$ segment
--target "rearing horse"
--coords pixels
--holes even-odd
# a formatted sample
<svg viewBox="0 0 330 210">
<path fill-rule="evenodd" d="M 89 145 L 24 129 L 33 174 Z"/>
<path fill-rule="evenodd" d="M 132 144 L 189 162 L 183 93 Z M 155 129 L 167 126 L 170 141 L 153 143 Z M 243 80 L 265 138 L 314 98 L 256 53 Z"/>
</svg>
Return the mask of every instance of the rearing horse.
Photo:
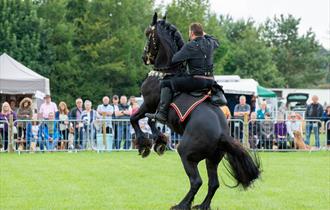
<svg viewBox="0 0 330 210">
<path fill-rule="evenodd" d="M 183 165 L 190 182 L 190 190 L 179 204 L 170 209 L 191 209 L 191 205 L 195 195 L 202 184 L 202 180 L 197 167 L 199 162 L 205 159 L 208 176 L 208 192 L 203 202 L 192 208 L 199 209 L 210 209 L 211 201 L 219 185 L 217 169 L 220 162 L 225 155 L 230 167 L 230 174 L 234 177 L 237 182 L 237 186 L 241 186 L 245 188 L 249 187 L 260 175 L 260 169 L 259 162 L 252 158 L 245 148 L 239 142 L 234 140 L 229 134 L 229 130 L 225 116 L 219 108 L 207 101 L 202 103 L 193 110 L 185 122 L 181 122 L 173 109 L 169 110 L 167 125 L 171 127 L 174 131 L 182 135 L 182 139 L 177 149 Z M 165 18 L 157 21 L 157 13 L 155 13 L 152 23 L 146 31 L 148 41 L 143 58 L 146 64 L 153 64 L 156 69 L 164 69 L 166 70 L 173 69 L 180 72 L 181 67 L 175 67 L 171 66 L 171 56 L 182 47 L 182 39 L 174 26 L 165 22 Z M 142 85 L 142 93 L 144 97 L 144 103 L 139 113 L 131 118 L 132 125 L 139 117 L 143 117 L 146 111 L 153 112 L 157 109 L 160 91 L 158 78 L 154 76 L 149 76 Z M 137 129 L 138 125 L 134 123 L 133 127 L 137 130 L 137 135 L 141 135 L 138 140 L 139 150 L 143 155 L 147 150 L 151 143 L 146 144 L 142 132 Z M 154 127 L 152 131 L 156 133 L 156 147 L 164 143 L 160 133 Z"/>
<path fill-rule="evenodd" d="M 135 131 L 139 153 L 144 157 L 148 156 L 153 142 L 143 133 L 139 126 L 138 121 L 143 118 L 144 118 L 146 113 L 151 113 L 155 112 L 158 106 L 160 98 L 160 83 L 159 79 L 165 77 L 172 76 L 183 71 L 183 66 L 181 63 L 173 65 L 171 61 L 173 56 L 184 44 L 182 36 L 173 25 L 166 23 L 166 17 L 162 20 L 160 20 L 158 25 L 156 25 L 157 19 L 157 15 L 155 15 L 150 27 L 147 28 L 146 35 L 148 37 L 148 41 L 145 47 L 143 58 L 144 63 L 147 65 L 151 64 L 154 65 L 154 71 L 149 72 L 147 79 L 142 83 L 141 90 L 144 100 L 138 111 L 130 119 L 132 125 Z M 160 155 L 164 153 L 168 139 L 165 135 L 158 130 L 155 122 L 149 119 L 148 122 L 152 132 L 155 145 L 154 148 L 156 152 Z M 158 31 L 158 35 L 153 32 Z M 154 30 L 157 26 L 158 30 Z M 159 37 L 163 37 L 160 40 Z"/>
</svg>

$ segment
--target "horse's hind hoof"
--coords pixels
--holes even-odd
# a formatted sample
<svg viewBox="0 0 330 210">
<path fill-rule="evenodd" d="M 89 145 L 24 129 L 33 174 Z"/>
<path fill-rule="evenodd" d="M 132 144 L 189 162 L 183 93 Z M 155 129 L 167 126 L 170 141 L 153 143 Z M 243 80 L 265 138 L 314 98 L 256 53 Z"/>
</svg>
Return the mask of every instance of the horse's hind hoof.
<svg viewBox="0 0 330 210">
<path fill-rule="evenodd" d="M 196 205 L 192 207 L 192 210 L 211 210 L 210 206 L 198 205 Z"/>
<path fill-rule="evenodd" d="M 157 144 L 159 145 L 155 145 L 155 149 L 156 153 L 160 156 L 164 154 L 166 149 L 166 145 L 164 144 Z"/>
<path fill-rule="evenodd" d="M 176 205 L 174 206 L 173 206 L 169 209 L 172 210 L 188 210 L 192 209 L 188 206 Z"/>
<path fill-rule="evenodd" d="M 147 157 L 147 155 L 148 157 L 151 151 L 149 147 L 147 147 L 143 148 L 140 152 L 140 153 L 142 157 L 143 158 Z"/>
</svg>

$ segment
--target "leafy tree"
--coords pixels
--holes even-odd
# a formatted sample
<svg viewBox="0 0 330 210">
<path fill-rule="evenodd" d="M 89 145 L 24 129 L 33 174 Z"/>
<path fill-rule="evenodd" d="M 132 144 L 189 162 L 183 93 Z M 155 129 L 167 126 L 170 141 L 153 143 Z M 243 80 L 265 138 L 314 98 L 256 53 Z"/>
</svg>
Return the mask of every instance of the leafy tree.
<svg viewBox="0 0 330 210">
<path fill-rule="evenodd" d="M 209 1 L 207 0 L 173 0 L 166 8 L 166 9 L 169 19 L 172 24 L 176 25 L 177 28 L 180 29 L 185 40 L 188 40 L 188 33 L 189 25 L 193 22 L 198 22 L 204 25 L 205 25 L 205 21 L 207 20 L 207 16 L 209 12 Z"/>
<path fill-rule="evenodd" d="M 254 26 L 253 21 L 249 20 L 245 22 L 244 20 L 233 21 L 232 19 L 227 17 L 227 18 L 222 19 L 221 25 L 225 30 L 226 35 L 227 39 L 231 41 L 230 44 L 228 56 L 224 65 L 224 74 L 232 74 L 239 75 L 244 78 L 253 78 L 257 80 L 260 84 L 269 87 L 275 87 L 283 85 L 284 80 L 281 76 L 276 67 L 272 61 L 272 53 L 270 49 L 266 47 L 265 43 L 261 39 L 260 41 L 258 30 Z"/>
<path fill-rule="evenodd" d="M 35 8 L 31 1 L 27 0 L 23 1 L 19 0 L 13 1 L 5 0 L 1 0 L 0 3 L 1 14 L 0 17 L 0 52 L 1 54 L 5 52 L 13 57 L 17 60 L 23 63 L 30 68 L 38 71 L 42 69 L 42 67 L 37 61 L 40 56 L 39 48 L 40 32 L 40 21 L 37 15 Z"/>
<path fill-rule="evenodd" d="M 148 0 L 135 1 L 127 0 L 0 0 L 0 53 L 6 52 L 25 65 L 44 76 L 49 77 L 51 84 L 51 92 L 55 101 L 65 100 L 69 105 L 74 105 L 74 99 L 79 96 L 85 99 L 90 99 L 95 103 L 100 103 L 102 96 L 116 94 L 140 95 L 140 87 L 150 68 L 142 63 L 141 56 L 146 39 L 144 32 L 145 28 L 149 25 L 154 11 L 154 0 Z M 316 86 L 327 87 L 330 82 L 329 63 L 329 51 L 321 47 L 315 39 L 315 34 L 310 30 L 301 36 L 297 33 L 300 21 L 291 15 L 267 20 L 263 25 L 257 27 L 252 19 L 235 21 L 229 16 L 217 16 L 210 11 L 209 0 L 173 0 L 169 5 L 156 8 L 159 13 L 167 12 L 167 19 L 181 30 L 184 38 L 188 41 L 188 25 L 193 22 L 199 22 L 203 24 L 206 33 L 213 35 L 220 41 L 220 48 L 216 51 L 214 59 L 215 67 L 215 74 L 237 74 L 243 77 L 255 78 L 259 83 L 268 87 L 311 87 Z"/>
<path fill-rule="evenodd" d="M 267 46 L 273 50 L 273 60 L 281 74 L 285 77 L 285 82 L 287 87 L 306 87 L 306 83 L 310 87 L 318 84 L 320 80 L 325 77 L 325 72 L 324 65 L 322 61 L 322 57 L 319 56 L 319 52 L 321 48 L 320 44 L 315 39 L 315 35 L 310 29 L 303 35 L 299 37 L 298 31 L 300 19 L 295 18 L 291 15 L 286 16 L 282 15 L 280 17 L 276 17 L 272 20 L 268 19 L 263 27 L 262 34 L 263 39 L 267 42 Z"/>
<path fill-rule="evenodd" d="M 61 1 L 50 0 L 39 2 L 38 9 L 38 15 L 42 22 L 42 29 L 40 37 L 40 51 L 42 55 L 39 59 L 39 61 L 43 66 L 43 73 L 49 78 L 53 97 L 55 101 L 65 101 L 70 105 L 74 105 L 74 98 L 80 95 L 81 87 L 80 89 L 81 79 L 81 71 L 78 65 L 79 60 L 73 45 L 74 29 L 73 23 L 66 21 L 65 17 L 66 13 L 66 1 L 62 0 Z"/>
<path fill-rule="evenodd" d="M 82 70 L 82 77 L 85 79 L 82 85 L 84 89 L 84 93 L 83 97 L 88 97 L 95 101 L 99 101 L 103 95 L 120 94 L 136 95 L 139 94 L 139 88 L 147 69 L 143 66 L 140 58 L 143 48 L 145 38 L 144 35 L 144 30 L 151 14 L 151 5 L 150 11 L 146 10 L 149 1 L 141 2 L 133 2 L 126 0 L 121 1 L 93 1 L 89 3 L 86 13 L 83 18 L 79 18 L 79 25 L 76 25 L 75 34 L 75 39 L 81 41 L 76 46 L 79 51 L 80 63 L 79 65 Z"/>
</svg>

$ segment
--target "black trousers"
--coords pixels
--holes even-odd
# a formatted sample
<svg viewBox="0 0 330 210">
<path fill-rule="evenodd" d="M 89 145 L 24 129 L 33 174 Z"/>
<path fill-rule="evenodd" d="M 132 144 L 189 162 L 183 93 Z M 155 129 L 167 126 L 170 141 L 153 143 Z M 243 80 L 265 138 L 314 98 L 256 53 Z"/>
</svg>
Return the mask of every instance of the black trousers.
<svg viewBox="0 0 330 210">
<path fill-rule="evenodd" d="M 165 79 L 161 81 L 161 88 L 167 87 L 172 89 L 173 92 L 189 92 L 206 89 L 210 89 L 214 84 L 216 84 L 214 80 L 210 79 L 198 78 L 196 78 L 190 75 L 186 76 L 177 76 L 169 78 L 165 78 Z"/>
<path fill-rule="evenodd" d="M 22 135 L 26 140 L 26 126 L 22 127 L 18 127 L 18 138 L 21 139 Z"/>
<path fill-rule="evenodd" d="M 61 140 L 68 140 L 69 130 L 70 129 L 64 129 L 66 130 L 61 130 L 60 132 L 61 136 Z"/>
</svg>

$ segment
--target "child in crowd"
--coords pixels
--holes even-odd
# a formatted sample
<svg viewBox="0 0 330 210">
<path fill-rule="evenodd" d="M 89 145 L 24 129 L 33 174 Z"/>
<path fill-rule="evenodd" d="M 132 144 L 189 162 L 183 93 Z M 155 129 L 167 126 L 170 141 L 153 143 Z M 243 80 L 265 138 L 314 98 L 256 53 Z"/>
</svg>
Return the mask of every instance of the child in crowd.
<svg viewBox="0 0 330 210">
<path fill-rule="evenodd" d="M 286 123 L 284 121 L 284 116 L 282 115 L 278 115 L 278 119 L 274 126 L 275 132 L 274 130 L 275 134 L 276 142 L 278 146 L 278 149 L 287 149 L 287 130 Z"/>
<path fill-rule="evenodd" d="M 293 141 L 294 143 L 294 131 L 299 131 L 302 135 L 302 123 L 301 118 L 298 114 L 293 112 L 289 117 L 289 119 L 286 123 L 287 131 L 290 142 L 292 142 L 292 143 L 291 147 L 294 148 Z"/>
<path fill-rule="evenodd" d="M 69 133 L 69 115 L 68 117 L 69 111 L 65 102 L 61 101 L 59 104 L 59 109 L 55 114 L 55 119 L 58 120 L 59 126 L 59 145 L 58 145 L 60 150 L 63 150 L 67 148 L 68 137 Z"/>
<path fill-rule="evenodd" d="M 68 149 L 72 150 L 73 148 L 74 150 L 74 132 L 75 130 L 73 126 L 71 126 L 69 130 L 68 141 Z"/>
<path fill-rule="evenodd" d="M 58 121 L 55 120 L 55 116 L 54 112 L 50 112 L 48 115 L 49 119 L 42 125 L 42 134 L 46 143 L 47 150 L 56 150 L 57 148 L 59 136 L 59 130 Z"/>
<path fill-rule="evenodd" d="M 29 149 L 32 151 L 36 151 L 36 146 L 38 142 L 40 150 L 43 150 L 44 148 L 43 142 L 41 142 L 42 138 L 41 136 L 42 134 L 41 129 L 39 129 L 39 123 L 37 119 L 37 114 L 34 114 L 32 118 L 32 122 L 27 124 L 27 148 L 25 149 Z"/>
<path fill-rule="evenodd" d="M 274 135 L 274 125 L 269 112 L 266 112 L 264 116 L 265 118 L 265 120 L 261 122 L 260 128 L 260 132 L 262 145 L 264 148 L 265 149 L 272 149 L 273 145 Z"/>
<path fill-rule="evenodd" d="M 261 148 L 260 139 L 260 123 L 261 122 L 257 121 L 257 117 L 256 112 L 251 112 L 250 119 L 248 127 L 249 131 L 249 140 L 250 148 L 254 149 L 258 148 L 259 149 Z"/>
</svg>

